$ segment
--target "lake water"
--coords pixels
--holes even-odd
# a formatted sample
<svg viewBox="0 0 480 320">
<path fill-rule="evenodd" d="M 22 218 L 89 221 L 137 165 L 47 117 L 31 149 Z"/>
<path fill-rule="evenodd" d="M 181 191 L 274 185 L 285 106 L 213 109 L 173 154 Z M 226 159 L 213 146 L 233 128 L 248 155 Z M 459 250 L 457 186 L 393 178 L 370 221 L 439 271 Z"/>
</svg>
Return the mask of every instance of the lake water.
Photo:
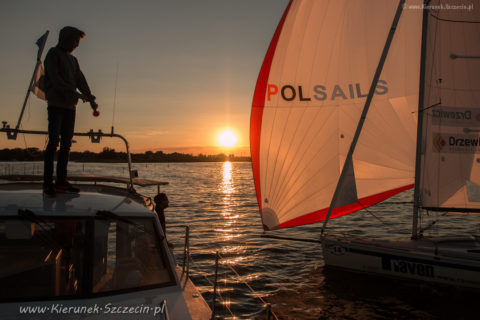
<svg viewBox="0 0 480 320">
<path fill-rule="evenodd" d="M 281 319 L 476 319 L 480 317 L 476 307 L 480 297 L 423 285 L 414 285 L 393 280 L 380 279 L 324 269 L 321 247 L 317 243 L 279 240 L 264 238 L 257 207 L 250 163 L 161 163 L 133 164 L 140 177 L 168 181 L 169 185 L 161 189 L 169 196 L 170 206 L 166 211 L 167 237 L 175 246 L 174 250 L 179 264 L 183 263 L 184 225 L 190 226 L 190 246 L 192 258 L 190 276 L 207 301 L 211 303 L 212 298 L 215 263 L 215 252 L 221 256 L 218 276 L 219 290 L 222 296 L 217 305 L 217 313 L 221 319 L 248 319 L 263 318 L 265 311 L 263 301 L 269 302 L 274 313 Z M 328 233 L 347 233 L 372 237 L 407 238 L 411 222 L 412 192 L 406 192 L 368 210 L 329 221 Z M 423 220 L 423 225 L 428 226 L 431 222 L 439 220 L 425 235 L 435 235 L 467 233 L 480 235 L 480 221 L 478 216 L 445 216 L 431 215 Z M 68 172 L 76 174 L 87 173 L 127 176 L 128 170 L 125 164 L 81 163 L 70 163 Z M 278 231 L 275 235 L 319 240 L 321 226 L 317 224 Z M 0 163 L 0 174 L 18 173 L 22 174 L 41 173 L 42 163 Z M 139 192 L 153 197 L 156 193 L 156 188 L 137 188 Z"/>
</svg>

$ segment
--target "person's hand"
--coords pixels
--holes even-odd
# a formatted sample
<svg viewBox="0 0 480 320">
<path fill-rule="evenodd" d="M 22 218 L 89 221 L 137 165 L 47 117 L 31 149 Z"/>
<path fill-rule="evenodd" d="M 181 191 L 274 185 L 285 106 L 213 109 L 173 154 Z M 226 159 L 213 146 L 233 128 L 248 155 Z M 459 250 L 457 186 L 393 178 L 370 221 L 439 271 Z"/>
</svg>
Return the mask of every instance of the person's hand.
<svg viewBox="0 0 480 320">
<path fill-rule="evenodd" d="M 93 110 L 93 115 L 94 117 L 98 117 L 100 114 L 101 113 L 97 110 L 98 108 L 98 104 L 92 100 L 91 102 L 90 100 L 90 104 Z"/>
<path fill-rule="evenodd" d="M 88 99 L 90 98 L 88 97 L 84 94 L 78 94 L 78 99 L 79 97 L 82 101 L 84 103 L 91 100 Z"/>
<path fill-rule="evenodd" d="M 91 95 L 87 95 L 85 94 L 81 93 L 77 96 L 85 103 L 86 102 L 95 103 L 95 101 L 96 97 L 90 94 Z M 98 105 L 97 106 L 98 108 Z"/>
<path fill-rule="evenodd" d="M 97 110 L 98 106 L 98 105 L 94 100 L 90 100 L 90 103 L 91 107 L 94 111 Z"/>
</svg>

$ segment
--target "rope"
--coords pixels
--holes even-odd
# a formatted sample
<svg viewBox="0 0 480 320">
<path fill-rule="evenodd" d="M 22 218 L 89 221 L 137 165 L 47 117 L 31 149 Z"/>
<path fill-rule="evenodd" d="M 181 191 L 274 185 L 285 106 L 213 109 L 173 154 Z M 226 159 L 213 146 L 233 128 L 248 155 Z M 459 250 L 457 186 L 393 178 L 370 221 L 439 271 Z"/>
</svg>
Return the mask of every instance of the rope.
<svg viewBox="0 0 480 320">
<path fill-rule="evenodd" d="M 214 283 L 203 273 L 201 271 L 197 271 L 199 270 L 199 267 L 196 263 L 191 255 L 189 253 L 189 258 L 190 260 L 197 270 L 196 273 L 197 273 L 203 277 L 212 287 L 214 287 Z M 235 316 L 226 300 L 219 291 L 218 293 L 217 291 L 217 295 L 220 299 L 222 304 L 227 310 L 231 315 L 231 316 L 235 318 Z"/>
<path fill-rule="evenodd" d="M 423 229 L 420 225 L 420 234 L 423 234 L 423 232 L 428 230 L 434 226 L 440 219 L 438 219 L 445 216 L 449 213 L 448 212 L 444 212 L 444 213 L 440 215 L 437 219 L 432 221 L 424 228 Z M 427 215 L 429 215 L 428 212 L 427 210 Z"/>
<path fill-rule="evenodd" d="M 28 150 L 28 147 L 26 139 L 26 134 L 22 134 L 24 142 L 25 149 Z M 23 130 L 22 126 L 21 124 L 19 128 L 22 130 Z"/>
<path fill-rule="evenodd" d="M 438 17 L 438 15 L 434 15 L 433 13 L 429 13 L 431 14 L 429 15 L 437 20 L 446 22 L 459 23 L 467 23 L 476 24 L 480 23 L 480 21 L 472 20 L 459 20 L 447 19 Z"/>
<path fill-rule="evenodd" d="M 230 270 L 237 276 L 237 281 L 245 285 L 264 305 L 268 305 L 268 302 L 263 299 L 247 282 L 240 280 L 240 275 L 231 265 L 227 265 Z M 214 283 L 208 278 L 206 274 L 200 271 L 200 267 L 198 266 L 190 253 L 189 254 L 189 258 L 192 263 L 192 265 L 196 268 L 196 272 L 201 276 L 213 287 Z M 225 307 L 232 317 L 236 318 L 234 314 L 229 305 L 231 305 L 223 295 L 219 292 L 217 292 L 218 297 L 219 296 L 221 304 Z M 270 312 L 274 319 L 277 320 L 279 319 L 275 313 L 270 308 Z M 225 259 L 219 252 L 220 259 Z M 191 239 L 193 237 L 190 235 Z"/>
<path fill-rule="evenodd" d="M 244 281 L 240 280 L 240 275 L 231 265 L 227 265 L 228 267 L 237 277 L 238 282 L 243 284 L 265 305 L 270 304 L 262 298 L 249 284 Z M 214 283 L 208 278 L 206 274 L 200 271 L 200 267 L 196 263 L 191 254 L 192 250 L 190 247 L 188 256 L 196 270 L 195 273 L 197 273 L 201 276 L 213 287 Z M 224 305 L 228 312 L 235 318 L 236 318 L 229 306 L 229 302 L 222 296 L 220 292 L 217 292 L 217 294 L 220 298 L 222 305 Z M 269 310 L 271 314 L 275 320 L 279 320 L 279 319 L 272 309 Z M 190 239 L 202 239 L 198 235 L 190 234 Z M 224 260 L 224 257 L 218 252 L 219 257 Z M 182 226 L 171 226 L 172 229 L 176 227 L 180 228 Z"/>
<path fill-rule="evenodd" d="M 388 229 L 399 233 L 403 233 L 403 231 L 399 229 L 394 228 L 390 225 L 384 222 L 381 218 L 377 216 L 371 211 L 366 207 L 359 201 L 358 203 L 362 206 L 363 210 L 364 210 L 379 221 Z"/>
<path fill-rule="evenodd" d="M 251 292 L 255 294 L 260 301 L 265 305 L 268 305 L 268 302 L 267 302 L 260 296 L 258 294 L 247 282 L 240 280 L 240 275 L 231 265 L 227 265 L 230 270 L 238 277 L 238 281 L 244 284 Z M 274 317 L 274 318 L 278 320 L 278 318 L 274 312 L 272 310 L 271 312 Z M 218 254 L 222 260 L 223 259 L 224 259 L 220 253 Z"/>
</svg>

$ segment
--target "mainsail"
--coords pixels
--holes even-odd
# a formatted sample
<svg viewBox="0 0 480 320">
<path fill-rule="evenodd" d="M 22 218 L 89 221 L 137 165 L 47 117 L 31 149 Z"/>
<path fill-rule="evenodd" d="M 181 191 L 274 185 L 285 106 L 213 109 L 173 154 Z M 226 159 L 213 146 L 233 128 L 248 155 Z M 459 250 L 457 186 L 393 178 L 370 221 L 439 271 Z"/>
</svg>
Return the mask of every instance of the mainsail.
<svg viewBox="0 0 480 320">
<path fill-rule="evenodd" d="M 336 0 L 328 1 L 292 0 L 286 9 L 267 52 L 258 80 L 253 100 L 251 119 L 251 152 L 256 191 L 264 228 L 269 230 L 317 222 L 324 220 L 358 122 L 398 4 L 392 1 L 375 0 L 341 1 Z M 414 174 L 422 16 L 421 1 L 406 1 L 412 8 L 403 12 L 382 73 L 349 170 L 331 218 L 340 216 L 367 207 L 413 186 Z"/>
<path fill-rule="evenodd" d="M 480 11 L 475 9 L 480 6 L 480 1 L 431 1 L 427 29 L 425 72 L 425 92 L 423 104 L 423 149 L 419 190 L 421 206 L 430 209 L 448 211 L 480 212 L 480 38 Z"/>
</svg>

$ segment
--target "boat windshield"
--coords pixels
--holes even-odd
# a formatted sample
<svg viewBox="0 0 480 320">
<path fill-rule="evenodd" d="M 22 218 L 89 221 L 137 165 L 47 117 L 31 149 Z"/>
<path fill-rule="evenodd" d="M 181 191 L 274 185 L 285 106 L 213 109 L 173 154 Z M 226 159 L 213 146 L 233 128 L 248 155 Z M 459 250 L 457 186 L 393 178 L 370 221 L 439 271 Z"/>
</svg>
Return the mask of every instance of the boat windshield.
<svg viewBox="0 0 480 320">
<path fill-rule="evenodd" d="M 175 285 L 175 279 L 165 252 L 161 244 L 161 236 L 156 231 L 154 218 L 129 218 L 124 222 L 110 220 L 104 217 L 99 217 L 45 218 L 28 220 L 24 218 L 16 218 L 0 219 L 0 289 L 0 301 L 15 301 L 52 299 L 58 297 L 67 297 L 78 298 L 133 291 L 162 286 Z"/>
<path fill-rule="evenodd" d="M 162 284 L 174 284 L 175 280 L 165 253 L 161 251 L 160 239 L 154 228 L 153 219 L 131 219 L 127 222 L 95 219 L 95 244 L 93 260 L 94 267 L 93 272 L 93 293 L 116 290 L 129 289 Z"/>
</svg>

